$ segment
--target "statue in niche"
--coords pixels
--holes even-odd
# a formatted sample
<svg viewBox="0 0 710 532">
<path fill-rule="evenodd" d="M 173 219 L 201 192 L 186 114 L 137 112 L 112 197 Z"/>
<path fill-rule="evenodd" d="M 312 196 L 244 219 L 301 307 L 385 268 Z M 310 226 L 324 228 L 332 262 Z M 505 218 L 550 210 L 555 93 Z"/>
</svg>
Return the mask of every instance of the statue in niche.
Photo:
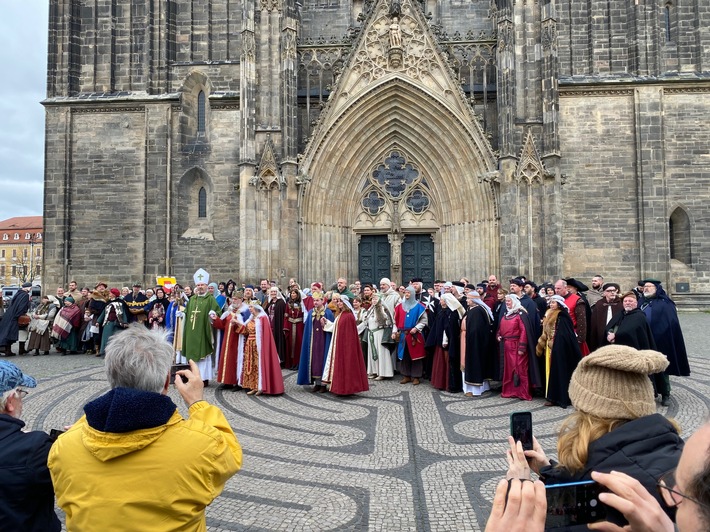
<svg viewBox="0 0 710 532">
<path fill-rule="evenodd" d="M 390 48 L 402 48 L 402 35 L 398 17 L 395 16 L 392 20 L 392 24 L 390 26 Z"/>
</svg>

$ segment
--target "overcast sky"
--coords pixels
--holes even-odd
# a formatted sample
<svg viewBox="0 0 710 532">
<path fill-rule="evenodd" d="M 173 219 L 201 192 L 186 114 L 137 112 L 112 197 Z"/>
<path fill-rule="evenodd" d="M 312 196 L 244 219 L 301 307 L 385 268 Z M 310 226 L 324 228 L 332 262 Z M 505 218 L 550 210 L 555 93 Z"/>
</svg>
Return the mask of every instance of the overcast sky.
<svg viewBox="0 0 710 532">
<path fill-rule="evenodd" d="M 47 38 L 48 28 L 48 0 L 0 0 L 0 70 L 3 80 L 0 84 L 0 221 L 15 216 L 42 215 L 43 198 L 44 136 L 44 111 L 40 102 L 46 95 Z"/>
</svg>

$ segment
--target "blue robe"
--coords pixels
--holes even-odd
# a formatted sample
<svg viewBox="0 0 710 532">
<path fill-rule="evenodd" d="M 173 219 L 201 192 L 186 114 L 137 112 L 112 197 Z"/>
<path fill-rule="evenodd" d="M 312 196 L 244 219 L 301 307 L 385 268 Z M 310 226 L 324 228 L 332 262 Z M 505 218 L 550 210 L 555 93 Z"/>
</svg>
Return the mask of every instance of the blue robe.
<svg viewBox="0 0 710 532">
<path fill-rule="evenodd" d="M 311 345 L 313 334 L 313 310 L 308 312 L 304 324 L 303 340 L 299 365 L 297 385 L 308 385 L 312 384 L 311 375 L 312 375 L 311 366 L 311 360 L 312 356 L 311 349 Z M 324 351 L 322 359 L 324 365 L 333 333 L 327 332 L 325 334 Z M 335 321 L 334 314 L 326 307 L 324 317 L 331 322 Z M 322 375 L 322 366 L 318 372 Z"/>
<path fill-rule="evenodd" d="M 667 375 L 684 376 L 690 376 L 690 371 L 687 353 L 682 332 L 677 314 L 675 303 L 667 296 L 663 288 L 658 284 L 656 296 L 651 298 L 642 297 L 639 303 L 639 307 L 645 314 L 658 350 L 668 358 L 669 365 L 665 372 Z"/>
<path fill-rule="evenodd" d="M 427 311 L 422 304 L 418 304 L 409 311 L 405 311 L 405 316 L 404 326 L 400 330 L 400 339 L 398 345 L 398 358 L 401 362 L 404 357 L 404 352 L 406 340 L 406 336 L 405 332 L 410 330 L 416 326 L 421 315 Z M 404 312 L 404 307 L 402 309 Z"/>
</svg>

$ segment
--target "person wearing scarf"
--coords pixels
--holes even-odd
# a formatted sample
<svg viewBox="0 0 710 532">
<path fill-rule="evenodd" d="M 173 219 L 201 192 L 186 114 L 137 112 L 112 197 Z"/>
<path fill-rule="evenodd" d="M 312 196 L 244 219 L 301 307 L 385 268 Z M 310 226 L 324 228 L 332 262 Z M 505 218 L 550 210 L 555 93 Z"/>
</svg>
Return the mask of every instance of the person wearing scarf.
<svg viewBox="0 0 710 532">
<path fill-rule="evenodd" d="M 368 377 L 379 381 L 394 377 L 391 353 L 387 345 L 383 345 L 384 335 L 391 336 L 392 324 L 392 315 L 387 307 L 380 298 L 380 294 L 376 292 L 372 295 L 369 308 L 365 312 L 363 322 L 367 325 L 364 333 L 368 345 L 367 354 L 367 369 Z M 362 292 L 366 293 L 369 285 L 365 285 Z"/>
<path fill-rule="evenodd" d="M 130 312 L 128 307 L 124 301 L 120 298 L 120 291 L 116 288 L 110 288 L 110 300 L 98 318 L 97 322 L 102 330 L 101 342 L 98 356 L 103 357 L 105 353 L 106 346 L 111 337 L 128 326 L 130 317 Z"/>
<path fill-rule="evenodd" d="M 543 331 L 536 348 L 537 357 L 544 357 L 544 374 L 543 381 L 546 400 L 545 406 L 559 406 L 564 409 L 572 403 L 568 393 L 569 384 L 573 373 L 582 357 L 581 351 L 574 331 L 574 327 L 563 296 L 554 295 L 550 297 L 549 308 L 545 314 L 542 325 Z"/>
<path fill-rule="evenodd" d="M 323 318 L 323 329 L 332 333 L 332 337 L 324 365 L 322 382 L 331 393 L 338 395 L 350 395 L 369 390 L 367 375 L 355 318 L 348 296 L 334 292 L 331 300 L 336 306 L 335 318 L 332 322 Z"/>
<path fill-rule="evenodd" d="M 51 346 L 50 339 L 50 334 L 54 318 L 59 310 L 59 302 L 54 295 L 44 295 L 42 299 L 41 303 L 32 315 L 32 321 L 29 326 L 30 335 L 27 344 L 27 348 L 28 352 L 35 351 L 34 356 L 38 356 L 41 351 L 43 355 L 48 355 Z"/>
<path fill-rule="evenodd" d="M 75 299 L 71 296 L 67 296 L 64 301 L 64 307 L 59 311 L 59 316 L 71 325 L 69 332 L 65 338 L 61 339 L 58 344 L 58 348 L 62 356 L 70 354 L 77 354 L 79 347 L 79 330 L 82 320 L 82 313 L 80 307 L 75 304 Z"/>
<path fill-rule="evenodd" d="M 398 341 L 397 356 L 400 363 L 400 372 L 403 376 L 400 384 L 412 383 L 414 385 L 418 385 L 423 372 L 423 360 L 425 356 L 425 344 L 422 332 L 428 323 L 425 307 L 416 300 L 415 288 L 410 285 L 405 290 L 404 300 L 396 306 L 395 311 L 393 330 L 393 338 Z"/>
<path fill-rule="evenodd" d="M 503 357 L 503 373 L 501 397 L 508 398 L 514 397 L 528 401 L 532 400 L 531 385 L 528 375 L 529 367 L 529 353 L 528 338 L 532 337 L 522 315 L 528 315 L 515 294 L 508 294 L 505 298 L 506 311 L 500 323 L 497 335 L 500 350 Z"/>
</svg>

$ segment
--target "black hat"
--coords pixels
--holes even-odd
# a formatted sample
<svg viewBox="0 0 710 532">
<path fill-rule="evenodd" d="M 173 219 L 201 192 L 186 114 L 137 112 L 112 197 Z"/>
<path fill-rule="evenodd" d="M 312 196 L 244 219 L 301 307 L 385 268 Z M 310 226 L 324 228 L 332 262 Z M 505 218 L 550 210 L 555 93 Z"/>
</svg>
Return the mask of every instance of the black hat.
<svg viewBox="0 0 710 532">
<path fill-rule="evenodd" d="M 524 285 L 528 285 L 532 287 L 535 292 L 537 292 L 539 288 L 532 280 L 526 280 L 524 283 Z"/>
<path fill-rule="evenodd" d="M 410 283 L 419 282 L 419 283 L 423 283 L 423 279 L 420 277 L 415 277 L 410 280 Z"/>
<path fill-rule="evenodd" d="M 578 291 L 582 292 L 586 292 L 590 289 L 583 283 L 573 278 L 566 278 L 568 279 L 564 279 L 568 285 L 575 287 Z"/>
<path fill-rule="evenodd" d="M 22 288 L 30 288 L 32 287 L 32 283 L 30 282 L 26 282 L 21 285 Z"/>
<path fill-rule="evenodd" d="M 479 283 L 475 286 L 478 287 L 480 287 L 485 289 L 487 287 L 487 283 Z"/>
<path fill-rule="evenodd" d="M 454 281 L 453 280 L 452 285 L 463 288 L 465 287 L 465 284 L 463 282 L 459 281 Z"/>
<path fill-rule="evenodd" d="M 648 279 L 644 279 L 639 281 L 637 285 L 642 286 L 647 283 L 651 283 L 657 286 L 662 283 L 660 282 L 662 281 L 658 280 L 649 278 Z"/>
<path fill-rule="evenodd" d="M 605 283 L 602 288 L 603 291 L 606 291 L 607 289 L 612 287 L 616 289 L 617 292 L 620 292 L 620 285 L 616 283 Z"/>
<path fill-rule="evenodd" d="M 515 277 L 517 278 L 510 279 L 510 284 L 514 284 L 518 286 L 522 287 L 526 284 L 525 283 L 522 279 Z"/>
<path fill-rule="evenodd" d="M 474 290 L 477 288 L 472 284 L 466 284 L 465 287 L 466 290 Z"/>
</svg>

